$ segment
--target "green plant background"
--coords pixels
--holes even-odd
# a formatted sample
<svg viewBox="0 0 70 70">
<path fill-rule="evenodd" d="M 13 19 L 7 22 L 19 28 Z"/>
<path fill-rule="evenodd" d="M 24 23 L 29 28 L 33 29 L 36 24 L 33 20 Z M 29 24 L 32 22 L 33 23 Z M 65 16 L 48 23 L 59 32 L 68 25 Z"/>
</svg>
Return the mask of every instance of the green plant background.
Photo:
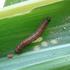
<svg viewBox="0 0 70 70">
<path fill-rule="evenodd" d="M 0 20 L 0 49 L 1 55 L 5 56 L 7 54 L 10 52 L 13 52 L 15 48 L 20 42 L 21 41 L 29 36 L 36 31 L 37 27 L 39 27 L 40 23 L 42 22 L 45 17 L 50 16 L 52 17 L 51 23 L 49 25 L 45 32 L 44 32 L 42 36 L 43 36 L 43 38 L 47 40 L 49 38 L 50 34 L 50 33 L 52 30 L 51 28 L 54 27 L 59 26 L 63 24 L 62 22 L 66 16 L 69 16 L 69 11 L 70 11 L 68 7 L 69 7 L 69 3 L 68 5 L 69 2 L 65 1 L 63 2 L 61 2 L 54 4 L 42 7 L 34 9 L 31 13 L 25 15 L 19 16 L 14 17 L 5 19 L 4 20 Z M 30 45 L 24 49 L 24 52 L 32 49 L 34 45 L 35 44 L 32 44 Z M 54 30 L 53 31 L 52 37 L 53 36 L 55 35 L 53 35 L 55 30 L 57 31 L 55 32 L 57 32 L 59 28 L 56 30 L 56 29 Z"/>
<path fill-rule="evenodd" d="M 25 1 L 27 0 L 6 0 L 4 7 L 5 6 L 12 5 L 13 4 Z"/>
<path fill-rule="evenodd" d="M 7 57 L 8 53 L 13 52 L 14 54 L 14 50 L 15 48 L 20 42 L 21 41 L 29 36 L 36 31 L 37 28 L 45 17 L 50 16 L 52 17 L 52 19 L 48 27 L 45 31 L 42 36 L 44 39 L 44 40 L 48 40 L 48 41 L 52 39 L 54 39 L 58 37 L 63 37 L 63 38 L 59 44 L 69 43 L 70 42 L 69 38 L 70 39 L 69 35 L 70 35 L 69 31 L 68 33 L 69 27 L 69 23 L 70 21 L 65 19 L 68 18 L 70 15 L 70 10 L 69 5 L 70 7 L 70 1 L 68 0 L 64 0 L 64 1 L 53 4 L 46 6 L 40 7 L 33 10 L 28 14 L 20 16 L 12 17 L 13 18 L 8 18 L 0 20 L 0 51 L 1 57 Z M 33 50 L 33 49 L 36 44 L 37 43 L 33 44 L 32 42 L 32 44 L 28 46 L 25 48 L 24 47 L 23 53 Z M 64 30 L 63 27 L 60 27 L 67 24 L 68 21 L 67 29 Z M 43 47 L 40 48 L 44 49 Z M 39 44 L 38 42 L 37 44 Z"/>
</svg>

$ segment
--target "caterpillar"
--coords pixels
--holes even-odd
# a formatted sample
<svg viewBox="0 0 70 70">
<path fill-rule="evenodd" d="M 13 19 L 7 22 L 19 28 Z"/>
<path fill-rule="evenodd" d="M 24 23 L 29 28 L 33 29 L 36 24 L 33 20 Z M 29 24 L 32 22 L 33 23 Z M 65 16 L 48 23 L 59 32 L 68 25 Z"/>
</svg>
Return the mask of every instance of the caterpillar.
<svg viewBox="0 0 70 70">
<path fill-rule="evenodd" d="M 35 40 L 41 36 L 47 26 L 51 19 L 50 17 L 47 17 L 40 26 L 35 33 L 24 40 L 20 42 L 20 44 L 16 47 L 15 51 L 16 53 L 20 53 L 24 47 L 25 47 L 30 44 Z"/>
</svg>

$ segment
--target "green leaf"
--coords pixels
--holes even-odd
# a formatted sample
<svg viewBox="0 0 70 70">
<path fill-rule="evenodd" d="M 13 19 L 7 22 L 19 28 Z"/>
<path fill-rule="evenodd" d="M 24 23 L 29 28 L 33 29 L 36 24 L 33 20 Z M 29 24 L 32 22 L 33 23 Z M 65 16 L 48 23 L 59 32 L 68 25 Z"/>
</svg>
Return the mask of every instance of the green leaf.
<svg viewBox="0 0 70 70">
<path fill-rule="evenodd" d="M 26 1 L 28 0 L 6 0 L 5 5 L 6 6 L 18 3 L 21 2 Z"/>
<path fill-rule="evenodd" d="M 40 23 L 42 22 L 44 18 L 48 16 L 49 13 L 50 13 L 49 17 L 50 15 L 53 16 L 55 15 L 51 15 L 53 14 L 49 12 L 51 11 L 52 10 L 52 8 L 54 13 L 54 9 L 57 9 L 57 10 L 62 9 L 63 3 L 61 2 L 54 4 L 56 5 L 52 4 L 47 6 L 46 5 L 47 2 L 46 0 L 45 0 L 43 1 L 39 2 L 38 5 L 36 4 L 38 3 L 33 4 L 35 3 L 25 6 L 24 6 L 16 7 L 16 9 L 11 7 L 11 10 L 8 6 L 8 8 L 4 8 L 1 12 L 0 10 L 0 18 L 1 16 L 0 20 L 1 18 L 0 23 L 0 29 L 1 27 L 0 34 L 0 48 L 1 56 L 7 56 L 10 52 L 14 52 L 15 47 L 24 39 L 26 38 L 36 31 L 37 27 L 39 27 Z M 24 52 L 28 51 L 33 50 L 34 45 L 35 45 L 37 44 L 32 44 L 30 45 L 24 49 Z M 46 37 L 44 36 L 48 37 L 46 35 L 49 34 L 47 30 L 47 33 L 46 30 L 43 37 Z M 27 12 L 27 10 L 32 10 L 32 11 L 29 13 L 24 15 L 25 12 Z M 25 8 L 27 8 L 28 6 L 29 9 L 21 11 L 22 7 Z M 17 16 L 14 14 L 18 13 L 20 13 L 18 14 L 22 13 L 22 15 Z M 53 0 L 53 2 L 49 2 L 47 3 L 51 3 L 59 1 L 57 0 L 58 1 Z M 44 5 L 43 7 L 42 7 L 39 6 Z M 53 22 L 53 19 L 56 19 L 54 18 L 53 17 L 52 21 Z M 50 25 L 53 24 L 53 23 L 50 23 Z M 34 8 L 33 11 L 32 9 L 33 7 Z M 44 3 L 44 4 L 41 4 L 42 3 L 44 2 Z M 56 12 L 57 15 L 57 11 L 55 10 Z M 35 8 L 36 5 L 37 8 Z M 50 27 L 49 25 L 48 29 Z M 41 7 L 40 8 L 39 8 L 37 7 Z M 45 1 L 46 1 L 46 3 L 45 3 Z M 19 8 L 21 7 L 21 9 Z M 43 38 L 45 39 L 47 38 Z M 39 4 L 40 3 L 40 5 Z"/>
<path fill-rule="evenodd" d="M 24 14 L 18 16 L 12 16 L 10 12 L 10 15 L 9 13 L 10 11 L 5 10 L 6 12 L 4 13 L 0 12 L 2 14 L 0 17 L 0 53 L 2 57 L 0 60 L 0 69 L 3 70 L 15 70 L 13 69 L 18 70 L 37 70 L 35 69 L 40 70 L 38 69 L 43 70 L 57 70 L 57 68 L 62 70 L 62 68 L 63 70 L 65 65 L 65 70 L 70 69 L 69 67 L 70 65 L 70 31 L 69 33 L 70 29 L 70 8 L 68 8 L 70 5 L 68 0 L 63 0 L 65 1 L 58 2 L 53 4 L 40 6 L 36 5 L 39 6 L 35 8 L 29 13 L 24 15 Z M 51 22 L 48 27 L 45 31 L 42 36 L 44 41 L 47 41 L 48 45 L 49 46 L 41 46 L 41 42 L 39 43 L 31 44 L 25 48 L 23 49 L 23 53 L 19 55 L 16 55 L 14 52 L 15 47 L 21 42 L 19 41 L 21 41 L 29 36 L 33 33 L 34 33 L 37 28 L 45 17 L 48 17 L 46 16 L 51 16 L 52 18 Z M 13 52 L 14 55 L 12 59 L 8 59 L 7 55 L 11 52 Z M 36 45 L 40 45 L 40 49 L 38 50 L 34 50 L 34 46 L 38 46 Z M 14 14 L 19 12 L 15 12 L 14 10 L 15 13 Z M 5 14 L 7 11 L 7 15 Z M 12 17 L 8 17 L 11 15 Z M 33 8 L 29 9 L 30 10 Z M 3 15 L 4 14 L 4 17 Z"/>
</svg>

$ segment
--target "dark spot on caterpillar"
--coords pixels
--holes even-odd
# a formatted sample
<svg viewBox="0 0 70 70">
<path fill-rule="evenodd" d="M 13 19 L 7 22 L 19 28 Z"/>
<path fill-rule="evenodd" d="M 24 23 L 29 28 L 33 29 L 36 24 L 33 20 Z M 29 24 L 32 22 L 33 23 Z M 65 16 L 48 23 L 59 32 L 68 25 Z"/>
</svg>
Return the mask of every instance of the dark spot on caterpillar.
<svg viewBox="0 0 70 70">
<path fill-rule="evenodd" d="M 20 53 L 24 47 L 30 44 L 31 42 L 32 44 L 32 40 L 33 41 L 40 37 L 44 31 L 51 19 L 51 17 L 49 17 L 45 19 L 36 32 L 31 36 L 24 40 L 17 46 L 15 50 L 17 52 L 15 53 Z"/>
</svg>

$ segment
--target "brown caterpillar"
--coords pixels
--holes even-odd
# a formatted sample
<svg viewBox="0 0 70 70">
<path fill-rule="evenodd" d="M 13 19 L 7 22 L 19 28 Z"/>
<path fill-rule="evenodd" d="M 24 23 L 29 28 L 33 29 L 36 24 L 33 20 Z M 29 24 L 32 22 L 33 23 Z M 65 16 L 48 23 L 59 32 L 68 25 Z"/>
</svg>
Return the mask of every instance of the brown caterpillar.
<svg viewBox="0 0 70 70">
<path fill-rule="evenodd" d="M 33 41 L 40 37 L 44 31 L 51 19 L 50 18 L 49 16 L 47 19 L 45 19 L 36 32 L 31 36 L 24 40 L 17 46 L 15 50 L 17 52 L 15 53 L 20 53 L 22 49 L 31 43 L 33 42 L 31 41 Z"/>
</svg>

